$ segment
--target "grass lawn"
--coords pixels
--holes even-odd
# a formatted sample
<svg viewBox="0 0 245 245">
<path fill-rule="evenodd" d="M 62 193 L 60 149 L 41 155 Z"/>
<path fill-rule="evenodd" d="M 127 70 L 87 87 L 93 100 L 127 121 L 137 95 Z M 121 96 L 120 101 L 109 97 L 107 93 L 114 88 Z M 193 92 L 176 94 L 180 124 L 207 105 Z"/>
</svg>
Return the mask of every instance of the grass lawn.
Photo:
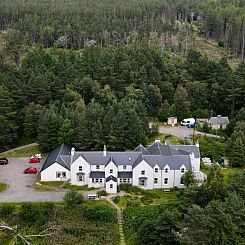
<svg viewBox="0 0 245 245">
<path fill-rule="evenodd" d="M 228 181 L 227 180 L 230 176 L 239 172 L 245 169 L 244 167 L 240 168 L 233 168 L 226 166 L 228 167 L 222 168 L 221 167 L 221 172 L 224 176 L 224 181 Z"/>
<path fill-rule="evenodd" d="M 131 193 L 126 196 L 120 197 L 119 198 L 118 206 L 123 209 L 127 206 L 127 204 L 133 201 L 136 201 L 141 203 L 141 205 L 154 205 L 165 204 L 173 201 L 177 198 L 176 197 L 178 191 L 172 190 L 169 192 L 168 193 L 166 192 L 162 189 L 157 189 L 153 190 L 148 190 L 146 191 L 146 195 L 137 193 Z M 140 199 L 143 198 L 148 195 L 147 194 L 154 197 L 150 198 L 152 202 L 148 203 L 143 203 L 145 202 Z"/>
<path fill-rule="evenodd" d="M 7 189 L 8 185 L 4 183 L 0 183 L 0 192 L 5 191 Z"/>
<path fill-rule="evenodd" d="M 155 141 L 155 139 L 159 138 L 161 142 L 166 142 L 164 141 L 169 140 L 171 144 L 181 144 L 182 142 L 181 140 L 176 137 L 172 135 L 170 136 L 167 134 L 159 133 L 158 136 L 155 136 L 148 139 L 148 144 L 150 145 L 154 143 Z"/>
<path fill-rule="evenodd" d="M 1 157 L 5 157 L 9 158 L 14 157 L 30 157 L 31 155 L 41 153 L 40 148 L 39 150 L 38 146 L 35 146 L 27 148 L 19 150 L 18 150 L 5 154 L 0 154 Z"/>
</svg>

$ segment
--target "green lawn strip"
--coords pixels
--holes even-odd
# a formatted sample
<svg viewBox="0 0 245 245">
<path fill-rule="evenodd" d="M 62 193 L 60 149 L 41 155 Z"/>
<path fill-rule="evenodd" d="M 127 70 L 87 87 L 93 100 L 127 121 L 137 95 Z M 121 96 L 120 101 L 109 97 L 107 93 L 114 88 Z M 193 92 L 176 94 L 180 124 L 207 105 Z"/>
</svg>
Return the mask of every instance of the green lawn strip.
<svg viewBox="0 0 245 245">
<path fill-rule="evenodd" d="M 8 185 L 4 183 L 0 183 L 0 192 L 5 191 L 8 187 Z"/>
<path fill-rule="evenodd" d="M 227 181 L 231 175 L 233 175 L 243 170 L 244 168 L 245 167 L 238 168 L 234 168 L 227 166 L 228 167 L 221 168 L 221 173 L 222 173 L 224 177 L 224 181 L 227 182 Z"/>
<path fill-rule="evenodd" d="M 24 149 L 16 150 L 12 152 L 4 154 L 5 153 L 1 153 L 0 156 L 1 157 L 5 157 L 9 158 L 16 157 L 29 157 L 34 154 L 38 154 L 41 153 L 40 148 L 39 150 L 38 146 L 32 146 L 34 147 L 29 147 Z"/>
<path fill-rule="evenodd" d="M 161 142 L 166 142 L 164 141 L 169 140 L 171 144 L 179 144 L 184 143 L 181 140 L 176 137 L 172 135 L 168 134 L 159 133 L 157 136 L 151 137 L 148 139 L 148 145 L 150 145 L 154 143 L 155 141 L 155 139 L 160 139 Z"/>
</svg>

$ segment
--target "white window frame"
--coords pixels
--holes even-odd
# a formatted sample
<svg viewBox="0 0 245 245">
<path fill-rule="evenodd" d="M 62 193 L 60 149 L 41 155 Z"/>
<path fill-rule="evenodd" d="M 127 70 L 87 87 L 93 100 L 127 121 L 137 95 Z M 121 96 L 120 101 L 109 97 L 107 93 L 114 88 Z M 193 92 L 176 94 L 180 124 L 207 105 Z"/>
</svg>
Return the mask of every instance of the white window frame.
<svg viewBox="0 0 245 245">
<path fill-rule="evenodd" d="M 154 178 L 154 184 L 158 184 L 158 178 Z"/>
<path fill-rule="evenodd" d="M 169 171 L 168 167 L 167 169 L 166 167 L 164 170 L 164 173 L 168 173 Z"/>
<path fill-rule="evenodd" d="M 128 168 L 127 167 L 126 165 L 123 165 L 123 168 L 124 170 Z"/>
<path fill-rule="evenodd" d="M 145 175 L 145 170 L 141 170 L 141 175 Z"/>
<path fill-rule="evenodd" d="M 114 188 L 113 187 L 113 184 L 110 184 L 110 189 Z"/>
<path fill-rule="evenodd" d="M 159 168 L 155 168 L 155 173 L 158 173 L 159 172 Z"/>
<path fill-rule="evenodd" d="M 185 173 L 185 168 L 182 168 L 180 169 L 181 173 Z"/>
<path fill-rule="evenodd" d="M 66 172 L 62 171 L 57 171 L 56 174 L 56 178 L 60 178 L 58 179 L 62 178 L 66 178 Z"/>
<path fill-rule="evenodd" d="M 85 178 L 84 179 L 84 175 L 79 175 L 78 178 L 78 182 L 84 182 Z M 81 179 L 80 180 L 80 178 L 81 178 Z"/>
<path fill-rule="evenodd" d="M 96 165 L 96 168 L 97 170 L 100 169 L 100 165 Z"/>
<path fill-rule="evenodd" d="M 167 185 L 168 183 L 168 178 L 164 178 L 164 184 Z"/>
<path fill-rule="evenodd" d="M 110 169 L 110 174 L 113 174 L 113 169 Z"/>
<path fill-rule="evenodd" d="M 83 171 L 83 167 L 81 166 L 79 166 L 79 171 Z"/>
</svg>

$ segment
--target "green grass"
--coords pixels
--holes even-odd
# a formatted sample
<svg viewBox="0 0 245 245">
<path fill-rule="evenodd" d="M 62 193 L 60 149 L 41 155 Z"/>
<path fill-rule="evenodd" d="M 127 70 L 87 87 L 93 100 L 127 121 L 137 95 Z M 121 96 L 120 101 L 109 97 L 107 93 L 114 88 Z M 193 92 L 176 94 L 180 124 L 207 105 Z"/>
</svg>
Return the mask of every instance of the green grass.
<svg viewBox="0 0 245 245">
<path fill-rule="evenodd" d="M 96 189 L 97 188 L 89 187 L 87 185 L 83 186 L 79 186 L 67 184 L 65 184 L 63 188 L 66 189 L 77 191 L 88 191 Z"/>
<path fill-rule="evenodd" d="M 39 150 L 38 146 L 35 146 L 31 147 L 19 150 L 14 151 L 9 153 L 3 154 L 4 153 L 0 154 L 1 157 L 13 158 L 11 157 L 30 157 L 31 155 L 41 153 L 40 148 Z"/>
<path fill-rule="evenodd" d="M 8 185 L 4 183 L 0 183 L 0 192 L 5 191 L 7 189 Z"/>
<path fill-rule="evenodd" d="M 155 141 L 155 139 L 160 139 L 161 142 L 166 142 L 164 141 L 169 140 L 171 144 L 179 144 L 184 143 L 181 140 L 176 137 L 172 135 L 171 136 L 167 134 L 160 133 L 156 136 L 152 137 L 148 139 L 148 143 L 149 145 L 154 143 Z"/>
<path fill-rule="evenodd" d="M 224 177 L 224 181 L 226 182 L 230 176 L 235 174 L 243 170 L 244 168 L 245 167 L 239 168 L 234 168 L 227 166 L 228 167 L 221 168 L 221 173 L 222 173 Z"/>
</svg>

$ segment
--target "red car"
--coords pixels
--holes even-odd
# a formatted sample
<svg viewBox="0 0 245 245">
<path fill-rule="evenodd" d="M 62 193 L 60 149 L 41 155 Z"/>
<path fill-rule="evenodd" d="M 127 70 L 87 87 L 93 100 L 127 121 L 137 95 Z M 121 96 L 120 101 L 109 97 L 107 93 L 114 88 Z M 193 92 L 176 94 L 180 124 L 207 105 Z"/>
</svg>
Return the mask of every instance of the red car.
<svg viewBox="0 0 245 245">
<path fill-rule="evenodd" d="M 24 170 L 24 174 L 36 174 L 37 173 L 37 169 L 34 167 L 30 167 Z"/>
<path fill-rule="evenodd" d="M 36 157 L 32 158 L 29 160 L 29 163 L 40 163 L 40 159 Z"/>
</svg>

